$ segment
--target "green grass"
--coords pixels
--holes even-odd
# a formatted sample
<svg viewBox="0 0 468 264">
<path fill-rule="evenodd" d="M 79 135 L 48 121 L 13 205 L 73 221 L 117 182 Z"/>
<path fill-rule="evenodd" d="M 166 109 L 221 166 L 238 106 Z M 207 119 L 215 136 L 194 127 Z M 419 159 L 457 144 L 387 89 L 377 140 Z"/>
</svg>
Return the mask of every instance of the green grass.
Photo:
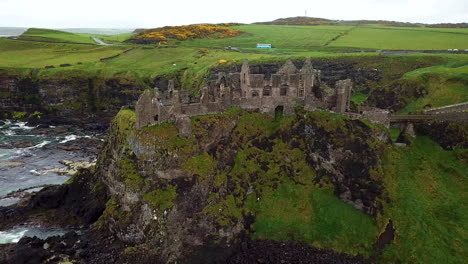
<svg viewBox="0 0 468 264">
<path fill-rule="evenodd" d="M 176 196 L 177 196 L 176 191 L 174 188 L 170 188 L 165 190 L 159 189 L 149 192 L 143 195 L 143 201 L 147 202 L 153 209 L 158 211 L 158 213 L 163 213 L 164 210 L 171 208 L 174 204 L 174 200 Z"/>
<path fill-rule="evenodd" d="M 44 29 L 34 28 L 30 28 L 19 37 L 20 39 L 25 40 L 41 41 L 50 42 L 62 42 L 79 43 L 96 44 L 89 34 L 78 34 L 61 31 L 56 30 Z"/>
<path fill-rule="evenodd" d="M 403 27 L 405 28 L 400 27 L 380 26 L 375 27 L 371 26 L 369 27 L 380 29 L 386 29 L 405 30 L 411 30 L 418 31 L 433 32 L 452 33 L 464 34 L 468 34 L 468 28 L 440 28 L 420 27 Z"/>
<path fill-rule="evenodd" d="M 431 108 L 464 102 L 468 101 L 468 60 L 450 60 L 444 65 L 440 65 L 426 68 L 422 68 L 405 74 L 403 78 L 417 80 L 424 84 L 426 91 L 425 97 L 418 98 L 409 104 L 399 112 L 404 113 L 414 112 L 427 108 Z"/>
<path fill-rule="evenodd" d="M 365 101 L 366 101 L 369 96 L 369 94 L 360 93 L 358 92 L 354 92 L 356 93 L 352 93 L 351 100 L 352 101 L 356 104 L 360 104 Z"/>
<path fill-rule="evenodd" d="M 396 142 L 396 141 L 398 138 L 401 132 L 399 128 L 394 127 L 390 127 L 390 134 L 392 142 Z"/>
<path fill-rule="evenodd" d="M 358 48 L 381 49 L 428 50 L 440 50 L 455 49 L 463 50 L 468 48 L 468 34 L 457 34 L 445 32 L 436 32 L 423 30 L 401 29 L 370 28 L 368 27 L 357 27 L 352 30 L 346 35 L 341 37 L 330 44 L 330 46 L 337 47 L 353 47 Z"/>
<path fill-rule="evenodd" d="M 100 39 L 106 43 L 111 43 L 109 44 L 116 43 L 120 43 L 125 41 L 129 39 L 136 34 L 134 33 L 121 33 L 123 34 L 113 35 L 96 35 L 94 36 Z"/>
<path fill-rule="evenodd" d="M 468 207 L 466 202 L 468 198 L 468 167 L 467 163 L 456 159 L 456 151 L 446 151 L 427 137 L 417 137 L 411 145 L 405 148 L 394 148 L 387 153 L 383 168 L 385 173 L 384 183 L 391 202 L 385 205 L 384 214 L 380 219 L 383 224 L 392 218 L 396 232 L 396 237 L 393 243 L 386 248 L 383 253 L 382 263 L 461 263 L 468 258 L 468 215 L 466 214 Z"/>
<path fill-rule="evenodd" d="M 332 248 L 338 251 L 355 255 L 360 253 L 368 257 L 378 232 L 376 227 L 371 217 L 338 199 L 330 189 L 322 189 L 312 186 L 294 184 L 290 181 L 280 185 L 277 190 L 261 198 L 257 203 L 258 211 L 253 227 L 255 231 L 254 238 L 265 238 L 279 240 L 289 240 L 302 241 L 323 248 Z"/>
<path fill-rule="evenodd" d="M 307 49 L 322 46 L 342 32 L 349 30 L 352 27 L 342 26 L 287 26 L 265 25 L 244 25 L 231 28 L 247 32 L 246 33 L 237 37 L 222 39 L 201 39 L 190 41 L 179 42 L 176 44 L 183 46 L 208 47 L 225 47 L 229 46 L 245 48 L 255 48 L 257 43 L 267 43 L 272 44 L 275 48 L 284 49 L 290 48 L 291 49 Z"/>
<path fill-rule="evenodd" d="M 120 53 L 125 49 L 122 47 L 111 47 L 84 45 L 66 44 L 47 43 L 24 41 L 18 41 L 0 38 L 0 68 L 42 68 L 48 65 L 52 65 L 58 68 L 60 64 L 70 64 L 75 65 L 79 62 L 86 63 L 92 62 L 94 64 L 101 58 L 112 56 Z"/>
</svg>

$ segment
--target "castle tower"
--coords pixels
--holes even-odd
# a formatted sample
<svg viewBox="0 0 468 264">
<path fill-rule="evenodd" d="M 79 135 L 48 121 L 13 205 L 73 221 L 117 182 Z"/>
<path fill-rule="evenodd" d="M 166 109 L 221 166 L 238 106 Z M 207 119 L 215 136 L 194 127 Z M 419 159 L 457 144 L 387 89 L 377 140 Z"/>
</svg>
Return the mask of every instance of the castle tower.
<svg viewBox="0 0 468 264">
<path fill-rule="evenodd" d="M 298 71 L 297 67 L 294 64 L 291 60 L 287 60 L 285 64 L 282 66 L 278 72 L 278 73 L 283 75 L 296 74 Z"/>
<path fill-rule="evenodd" d="M 248 60 L 244 60 L 241 70 L 240 77 L 240 85 L 242 93 L 241 97 L 246 97 L 246 95 L 250 93 L 250 69 L 249 65 Z"/>
<path fill-rule="evenodd" d="M 298 97 L 306 97 L 313 94 L 312 90 L 314 85 L 315 74 L 315 70 L 313 68 L 310 57 L 308 57 L 305 62 L 301 70 L 300 71 L 300 84 L 298 92 Z"/>
<path fill-rule="evenodd" d="M 175 90 L 173 93 L 173 105 L 172 112 L 175 114 L 181 114 L 182 112 L 182 107 L 181 105 L 179 91 Z"/>
<path fill-rule="evenodd" d="M 352 82 L 349 78 L 345 80 L 341 80 L 336 83 L 336 110 L 334 110 L 338 113 L 344 113 L 350 110 L 350 102 L 352 86 Z"/>
<path fill-rule="evenodd" d="M 314 69 L 311 62 L 311 58 L 309 56 L 305 61 L 305 62 L 303 66 L 300 71 L 301 74 L 305 74 L 312 73 L 312 74 L 314 73 Z"/>
</svg>

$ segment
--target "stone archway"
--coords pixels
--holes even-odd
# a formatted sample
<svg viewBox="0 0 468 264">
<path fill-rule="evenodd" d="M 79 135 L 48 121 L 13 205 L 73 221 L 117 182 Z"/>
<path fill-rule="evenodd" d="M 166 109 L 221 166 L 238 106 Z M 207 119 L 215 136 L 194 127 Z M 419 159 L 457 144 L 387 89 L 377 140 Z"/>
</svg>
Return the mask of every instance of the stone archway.
<svg viewBox="0 0 468 264">
<path fill-rule="evenodd" d="M 275 110 L 275 119 L 281 118 L 283 116 L 284 112 L 284 106 L 280 105 L 276 107 Z"/>
</svg>

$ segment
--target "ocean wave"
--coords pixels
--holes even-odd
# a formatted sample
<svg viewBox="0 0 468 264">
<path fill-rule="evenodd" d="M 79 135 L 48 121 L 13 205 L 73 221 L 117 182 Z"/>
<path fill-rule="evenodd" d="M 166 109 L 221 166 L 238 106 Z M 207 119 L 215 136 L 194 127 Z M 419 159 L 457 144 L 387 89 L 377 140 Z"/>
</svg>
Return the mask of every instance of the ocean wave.
<svg viewBox="0 0 468 264">
<path fill-rule="evenodd" d="M 23 237 L 33 237 L 35 236 L 41 239 L 45 239 L 49 237 L 56 236 L 62 236 L 66 234 L 70 230 L 55 228 L 48 229 L 37 227 L 21 227 L 5 231 L 0 231 L 0 244 L 16 243 Z"/>
<path fill-rule="evenodd" d="M 47 140 L 45 140 L 40 143 L 34 146 L 26 148 L 27 149 L 36 149 L 41 148 L 51 143 L 51 141 Z"/>
<path fill-rule="evenodd" d="M 31 127 L 26 125 L 28 123 L 24 122 L 18 122 L 13 124 L 17 126 L 12 126 L 11 129 L 15 129 L 16 130 L 20 129 L 27 130 L 31 130 L 37 127 L 35 126 Z"/>
<path fill-rule="evenodd" d="M 26 232 L 28 232 L 28 229 L 15 229 L 17 230 L 4 231 L 0 231 L 0 244 L 15 243 L 17 243 L 24 235 L 25 237 Z"/>
<path fill-rule="evenodd" d="M 61 137 L 57 138 L 57 139 L 62 138 L 64 139 L 58 142 L 61 144 L 62 144 L 66 143 L 70 141 L 73 141 L 80 138 L 91 138 L 91 136 L 82 136 L 73 135 L 69 135 L 65 136 L 65 138 Z"/>
</svg>

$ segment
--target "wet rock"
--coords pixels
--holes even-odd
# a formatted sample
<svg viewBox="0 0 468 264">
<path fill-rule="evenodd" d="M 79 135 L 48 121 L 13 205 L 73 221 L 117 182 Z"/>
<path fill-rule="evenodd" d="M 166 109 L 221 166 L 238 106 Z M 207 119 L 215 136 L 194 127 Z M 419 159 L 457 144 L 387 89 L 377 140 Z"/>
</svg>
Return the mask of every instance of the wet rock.
<svg viewBox="0 0 468 264">
<path fill-rule="evenodd" d="M 0 162 L 0 168 L 2 168 L 9 167 L 9 168 L 22 166 L 26 163 L 23 162 L 13 161 L 7 161 L 3 162 Z"/>
<path fill-rule="evenodd" d="M 32 147 L 36 145 L 36 143 L 27 141 L 18 141 L 20 142 L 15 142 L 8 144 L 4 144 L 0 145 L 0 148 L 6 149 L 23 148 L 27 148 Z"/>
<path fill-rule="evenodd" d="M 468 123 L 462 124 L 447 122 L 431 122 L 433 123 L 417 124 L 415 128 L 418 134 L 429 136 L 433 140 L 439 143 L 443 148 L 447 150 L 451 150 L 458 147 L 461 148 L 468 148 L 468 140 L 466 140 L 468 137 Z"/>
<path fill-rule="evenodd" d="M 50 125 L 46 124 L 40 124 L 35 128 L 39 129 L 50 128 Z"/>
<path fill-rule="evenodd" d="M 51 256 L 51 253 L 44 249 L 42 240 L 36 237 L 33 238 L 25 237 L 18 242 L 13 255 L 10 260 L 9 258 L 9 263 L 22 264 L 40 264 L 46 259 Z"/>
<path fill-rule="evenodd" d="M 363 263 L 371 263 L 360 256 L 352 256 L 324 249 L 315 248 L 301 243 L 293 242 L 280 242 L 268 240 L 257 240 L 255 241 L 250 241 L 244 246 L 236 251 L 232 256 L 228 257 L 225 263 L 233 264 L 248 263 L 312 263 L 317 264 L 340 263 L 344 264 Z"/>
<path fill-rule="evenodd" d="M 69 221 L 66 219 L 74 218 L 78 221 L 88 225 L 97 220 L 104 210 L 107 200 L 107 196 L 105 188 L 101 188 L 93 189 L 95 179 L 93 179 L 90 171 L 85 169 L 80 169 L 78 174 L 73 179 L 71 183 L 58 186 L 47 187 L 36 194 L 32 196 L 27 206 L 27 210 L 58 209 L 55 213 L 56 219 L 52 219 L 49 221 Z M 66 224 L 66 222 L 61 224 Z"/>
<path fill-rule="evenodd" d="M 96 163 L 95 161 L 91 162 L 83 161 L 77 161 L 63 160 L 59 162 L 67 167 L 63 168 L 56 168 L 38 171 L 39 175 L 50 173 L 56 173 L 60 175 L 67 175 L 72 176 L 76 173 L 77 173 L 79 169 L 87 169 L 95 165 Z"/>
<path fill-rule="evenodd" d="M 82 149 L 83 148 L 77 145 L 61 145 L 57 147 L 57 148 L 67 151 L 77 151 Z"/>
<path fill-rule="evenodd" d="M 382 251 L 385 247 L 385 246 L 389 244 L 394 240 L 395 236 L 395 228 L 393 227 L 393 223 L 391 219 L 390 219 L 384 231 L 379 237 L 375 245 L 376 250 L 378 251 Z"/>
</svg>

